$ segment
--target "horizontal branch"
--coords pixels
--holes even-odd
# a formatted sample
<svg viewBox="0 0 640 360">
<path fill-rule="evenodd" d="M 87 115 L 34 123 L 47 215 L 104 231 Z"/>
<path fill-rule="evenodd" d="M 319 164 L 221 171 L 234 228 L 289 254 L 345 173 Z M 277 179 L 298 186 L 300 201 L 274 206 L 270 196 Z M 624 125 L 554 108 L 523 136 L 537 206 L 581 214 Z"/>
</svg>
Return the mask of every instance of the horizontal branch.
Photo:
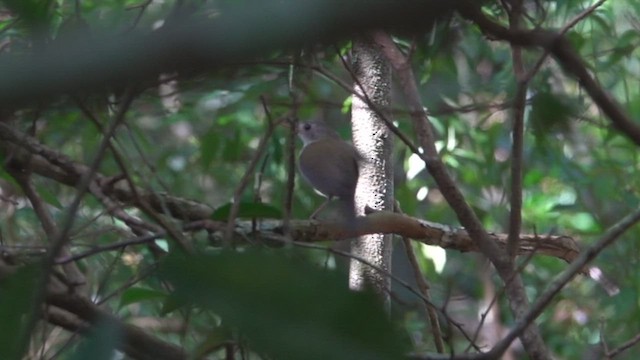
<svg viewBox="0 0 640 360">
<path fill-rule="evenodd" d="M 357 218 L 355 227 L 345 227 L 342 223 L 295 220 L 291 222 L 291 235 L 294 240 L 308 242 L 346 239 L 361 235 L 376 233 L 395 234 L 416 240 L 426 244 L 463 252 L 478 251 L 476 244 L 469 236 L 466 230 L 410 217 L 396 213 L 384 212 L 374 212 L 366 216 Z M 12 161 L 14 166 L 27 168 L 34 173 L 72 187 L 76 186 L 90 168 L 80 163 L 76 162 L 59 152 L 39 143 L 36 139 L 17 131 L 11 127 L 0 122 L 0 154 Z M 173 217 L 181 221 L 194 221 L 209 220 L 214 208 L 204 204 L 164 193 L 153 193 L 137 188 L 136 193 L 156 211 Z M 570 262 L 578 256 L 580 251 L 575 239 L 569 236 L 544 236 L 533 234 L 525 234 L 520 236 L 519 254 L 528 254 L 534 252 L 559 258 Z M 97 172 L 94 182 L 102 189 L 102 195 L 107 196 L 118 202 L 136 206 L 136 197 L 127 184 L 116 176 L 110 177 Z M 265 221 L 259 227 L 262 237 L 280 236 L 283 232 L 281 221 Z M 506 242 L 506 234 L 489 233 L 490 239 L 502 248 Z M 252 229 L 251 225 L 244 227 L 245 222 L 239 222 L 236 231 L 249 233 Z M 123 246 L 132 245 L 131 240 L 126 240 Z M 149 241 L 156 239 L 153 235 L 148 235 Z M 195 230 L 188 227 L 189 232 Z"/>
<path fill-rule="evenodd" d="M 290 229 L 290 234 L 295 241 L 312 242 L 331 240 L 342 240 L 373 233 L 393 234 L 409 238 L 425 244 L 463 252 L 475 252 L 480 251 L 465 229 L 431 222 L 392 212 L 380 211 L 356 218 L 356 224 L 346 224 L 338 222 L 326 222 L 311 220 L 296 220 L 291 222 Z M 521 234 L 520 239 L 519 255 L 529 254 L 533 252 L 562 259 L 570 263 L 579 255 L 580 251 L 575 239 L 568 236 L 542 236 L 534 234 Z M 269 232 L 279 237 L 282 232 L 280 221 L 266 221 L 258 228 L 263 238 L 269 238 Z M 490 233 L 488 237 L 502 249 L 506 244 L 507 234 Z M 249 232 L 251 228 L 248 223 L 241 223 L 239 229 L 246 228 Z"/>
</svg>

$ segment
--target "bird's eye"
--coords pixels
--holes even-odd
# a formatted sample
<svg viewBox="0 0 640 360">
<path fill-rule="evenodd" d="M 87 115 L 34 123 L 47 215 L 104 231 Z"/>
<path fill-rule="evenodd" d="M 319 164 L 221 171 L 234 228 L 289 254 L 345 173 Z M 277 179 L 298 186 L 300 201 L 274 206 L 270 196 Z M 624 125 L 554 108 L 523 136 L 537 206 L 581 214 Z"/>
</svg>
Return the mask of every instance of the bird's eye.
<svg viewBox="0 0 640 360">
<path fill-rule="evenodd" d="M 309 124 L 307 123 L 303 125 L 303 129 L 307 131 L 311 129 L 311 124 Z"/>
</svg>

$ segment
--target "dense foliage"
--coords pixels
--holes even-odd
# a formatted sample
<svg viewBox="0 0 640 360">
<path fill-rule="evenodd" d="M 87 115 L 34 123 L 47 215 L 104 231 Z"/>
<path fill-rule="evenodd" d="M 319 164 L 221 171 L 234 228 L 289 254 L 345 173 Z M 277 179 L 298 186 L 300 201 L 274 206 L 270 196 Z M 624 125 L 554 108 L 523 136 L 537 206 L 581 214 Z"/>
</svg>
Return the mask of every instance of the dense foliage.
<svg viewBox="0 0 640 360">
<path fill-rule="evenodd" d="M 130 335 L 121 324 L 139 325 L 149 337 L 180 347 L 195 358 L 393 359 L 402 354 L 434 351 L 432 328 L 421 306 L 422 300 L 397 281 L 393 283 L 391 321 L 371 293 L 353 294 L 346 289 L 346 254 L 332 249 L 345 245 L 328 242 L 308 247 L 266 241 L 255 234 L 233 238 L 234 250 L 221 250 L 226 241 L 224 226 L 213 229 L 195 224 L 196 220 L 227 221 L 231 199 L 242 186 L 239 220 L 284 218 L 286 211 L 290 128 L 271 125 L 282 119 L 324 119 L 348 139 L 352 73 L 349 69 L 350 38 L 348 33 L 329 44 L 310 42 L 304 47 L 266 49 L 261 55 L 210 67 L 199 64 L 131 83 L 104 81 L 103 86 L 41 90 L 35 73 L 23 74 L 25 84 L 35 89 L 33 98 L 2 106 L 0 122 L 67 158 L 40 166 L 33 149 L 29 161 L 14 150 L 16 142 L 0 135 L 0 236 L 3 259 L 0 274 L 0 358 L 85 358 L 86 353 L 106 357 Z M 571 236 L 587 247 L 623 217 L 637 210 L 640 190 L 638 146 L 606 116 L 580 84 L 544 48 L 521 47 L 523 68 L 533 72 L 526 91 L 523 184 L 522 233 Z M 428 32 L 402 33 L 394 38 L 410 62 L 435 131 L 439 153 L 463 194 L 489 232 L 506 233 L 509 226 L 513 108 L 518 86 L 509 42 L 489 39 L 476 25 L 453 12 L 441 17 Z M 0 13 L 0 71 L 9 71 L 18 61 L 107 39 L 118 41 L 159 32 L 184 18 L 213 22 L 225 10 L 225 1 L 54 1 L 5 1 Z M 557 358 L 572 359 L 616 348 L 640 333 L 638 228 L 632 228 L 593 261 L 621 288 L 612 298 L 586 276 L 573 279 L 537 319 L 546 344 Z M 449 351 L 459 354 L 470 346 L 460 327 L 472 337 L 479 326 L 478 346 L 485 351 L 514 324 L 500 281 L 487 261 L 477 254 L 445 250 L 416 242 L 412 244 L 436 305 Z M 568 29 L 565 35 L 599 83 L 633 119 L 640 119 L 639 87 L 640 1 L 606 1 Z M 395 196 L 406 215 L 458 227 L 460 222 L 417 156 L 398 139 L 395 149 Z M 63 284 L 100 307 L 102 314 L 86 315 L 70 301 L 45 295 L 41 262 L 65 260 L 74 255 L 80 257 L 71 262 L 84 276 L 85 284 Z M 523 28 L 561 29 L 595 2 L 565 0 L 561 1 L 524 1 Z M 567 264 L 559 258 L 535 255 L 522 261 L 522 273 L 528 297 L 534 300 Z M 324 201 L 308 185 L 296 177 L 291 218 L 304 220 Z M 391 115 L 399 130 L 413 138 L 412 120 L 401 92 L 395 87 Z M 400 239 L 394 253 L 394 275 L 415 288 L 415 280 Z M 510 2 L 485 2 L 482 13 L 500 24 L 508 24 Z M 64 164 L 92 166 L 97 160 L 100 188 L 84 184 L 82 174 Z M 60 72 L 63 79 L 109 78 L 109 74 Z M 65 231 L 64 250 L 54 259 L 47 258 L 49 248 Z M 195 215 L 173 209 L 176 199 L 188 199 L 183 206 L 202 210 Z M 167 45 L 189 57 L 192 51 L 167 39 Z M 634 346 L 617 358 L 636 358 L 640 351 Z M 121 122 L 110 141 L 103 136 L 117 120 Z M 186 240 L 198 255 L 180 254 Z M 508 355 L 518 357 L 523 351 L 516 343 Z M 54 277 L 69 268 L 55 266 L 49 275 Z M 72 62 L 83 53 L 61 53 Z M 127 57 L 110 58 L 107 53 L 101 66 Z M 33 302 L 45 298 L 49 306 L 43 309 Z M 56 62 L 42 72 L 57 72 Z M 496 298 L 491 317 L 485 312 Z M 255 159 L 256 169 L 245 177 Z"/>
</svg>

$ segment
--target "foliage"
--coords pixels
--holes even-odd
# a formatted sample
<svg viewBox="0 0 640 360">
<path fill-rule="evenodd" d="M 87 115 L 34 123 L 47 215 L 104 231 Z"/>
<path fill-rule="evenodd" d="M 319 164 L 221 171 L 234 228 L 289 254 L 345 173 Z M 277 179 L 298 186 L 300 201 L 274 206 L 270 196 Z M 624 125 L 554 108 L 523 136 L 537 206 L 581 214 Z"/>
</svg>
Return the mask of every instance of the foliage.
<svg viewBox="0 0 640 360">
<path fill-rule="evenodd" d="M 344 258 L 328 251 L 269 249 L 260 253 L 248 250 L 264 246 L 246 238 L 234 254 L 219 252 L 220 234 L 185 232 L 200 256 L 180 257 L 172 237 L 165 233 L 154 241 L 89 254 L 76 262 L 87 278 L 86 294 L 125 322 L 140 323 L 152 318 L 159 326 L 146 325 L 149 334 L 201 357 L 221 358 L 227 352 L 259 358 L 392 358 L 410 351 L 434 351 L 431 330 L 415 295 L 395 283 L 391 321 L 387 321 L 370 295 L 347 292 Z M 191 73 L 164 74 L 137 95 L 98 169 L 120 185 L 125 177 L 143 191 L 190 199 L 213 209 L 208 219 L 227 221 L 231 199 L 270 122 L 294 115 L 301 119 L 323 118 L 347 137 L 350 93 L 327 73 L 349 85 L 353 81 L 340 56 L 349 53 L 350 44 L 312 45 L 302 51 L 276 50 L 267 56 Z M 529 83 L 525 120 L 523 233 L 575 235 L 587 246 L 638 205 L 640 194 L 638 147 L 615 129 L 580 86 L 552 59 L 547 59 Z M 437 135 L 440 154 L 465 197 L 488 230 L 499 234 L 508 230 L 512 104 L 516 85 L 509 43 L 488 40 L 474 25 L 452 15 L 436 24 L 430 32 L 395 38 L 401 49 L 411 54 L 411 64 Z M 0 56 L 30 56 L 80 31 L 91 41 L 95 34 L 124 38 L 135 32 L 148 33 L 179 15 L 208 19 L 215 18 L 223 2 L 123 1 L 34 1 L 5 1 L 0 18 Z M 609 297 L 586 277 L 577 277 L 557 296 L 538 320 L 548 346 L 558 358 L 578 359 L 603 340 L 615 348 L 640 332 L 638 228 L 633 228 L 594 261 L 622 288 L 620 295 Z M 640 118 L 638 59 L 640 1 L 608 1 L 570 29 L 566 35 L 598 81 L 634 119 Z M 11 126 L 79 163 L 91 165 L 103 138 L 101 133 L 115 117 L 124 89 L 106 87 L 39 100 L 9 115 Z M 502 288 L 483 258 L 450 250 L 445 253 L 414 244 L 424 276 L 431 282 L 433 302 L 446 310 L 440 319 L 454 353 L 462 352 L 469 344 L 450 320 L 454 317 L 471 335 L 490 298 L 497 297 L 497 327 L 508 328 L 513 324 Z M 0 232 L 3 252 L 29 264 L 40 258 L 53 235 L 42 229 L 41 220 L 11 171 L 11 156 L 0 147 Z M 281 218 L 286 208 L 288 129 L 278 125 L 242 197 L 238 218 Z M 395 195 L 406 214 L 455 227 L 460 223 L 426 170 L 415 162 L 409 149 L 398 139 L 395 150 Z M 145 235 L 151 230 L 110 213 L 105 202 L 94 194 L 83 197 L 70 234 L 73 255 Z M 26 266 L 0 284 L 0 348 L 0 358 L 19 358 L 32 305 L 37 272 Z M 118 330 L 109 323 L 99 323 L 86 340 L 42 322 L 34 331 L 25 358 L 83 358 L 84 354 L 113 354 Z M 526 27 L 561 28 L 590 4 L 585 0 L 526 1 L 529 16 Z M 55 223 L 61 226 L 78 191 L 58 178 L 32 175 L 31 181 Z M 533 256 L 522 270 L 529 299 L 535 299 L 566 264 L 555 258 Z M 117 199 L 124 214 L 159 229 L 162 222 L 177 230 L 191 218 L 153 214 L 142 206 L 132 206 L 132 199 Z M 304 219 L 324 201 L 296 177 L 292 218 Z M 413 135 L 410 115 L 401 99 L 392 105 L 393 118 L 402 133 Z M 395 247 L 394 274 L 415 284 L 401 246 Z M 503 24 L 508 20 L 502 2 L 487 2 L 483 11 Z M 523 48 L 524 65 L 530 70 L 543 54 L 543 49 Z M 640 350 L 632 348 L 619 358 L 637 358 Z M 443 270 L 433 265 L 444 260 Z M 261 96 L 271 114 L 265 113 Z"/>
</svg>

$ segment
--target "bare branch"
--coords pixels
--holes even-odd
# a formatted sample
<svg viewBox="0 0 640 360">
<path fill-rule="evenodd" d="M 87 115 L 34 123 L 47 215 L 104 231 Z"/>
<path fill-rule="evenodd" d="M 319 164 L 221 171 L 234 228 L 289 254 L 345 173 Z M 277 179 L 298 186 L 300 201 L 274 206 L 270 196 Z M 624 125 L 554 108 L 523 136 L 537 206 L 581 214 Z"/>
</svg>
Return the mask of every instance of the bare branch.
<svg viewBox="0 0 640 360">
<path fill-rule="evenodd" d="M 606 359 L 612 359 L 635 345 L 640 342 L 640 334 L 637 334 L 636 336 L 624 343 L 618 347 L 609 351 L 605 354 Z"/>
<path fill-rule="evenodd" d="M 507 254 L 511 261 L 515 261 L 517 253 L 519 236 L 522 225 L 522 215 L 523 193 L 522 195 L 523 169 L 524 129 L 524 118 L 528 83 L 525 77 L 525 70 L 522 57 L 522 49 L 517 46 L 512 46 L 511 49 L 514 75 L 517 83 L 517 90 L 514 98 L 512 134 L 510 200 L 509 235 L 507 246 Z M 516 0 L 511 2 L 512 9 L 509 15 L 510 29 L 513 31 L 520 29 L 520 22 L 523 15 L 523 7 L 522 0 Z"/>
<path fill-rule="evenodd" d="M 249 182 L 260 159 L 264 154 L 269 141 L 274 131 L 276 126 L 281 120 L 274 122 L 269 111 L 265 103 L 263 103 L 265 110 L 265 114 L 267 121 L 267 128 L 264 135 L 261 139 L 254 155 L 250 162 L 233 195 L 233 202 L 228 217 L 226 234 L 223 240 L 226 245 L 230 244 L 234 232 L 235 222 L 239 211 L 242 195 Z"/>
<path fill-rule="evenodd" d="M 161 341 L 149 335 L 139 328 L 135 326 L 123 323 L 112 315 L 98 308 L 97 306 L 87 299 L 73 294 L 49 292 L 46 296 L 46 301 L 49 305 L 54 306 L 67 312 L 73 314 L 83 321 L 93 325 L 102 320 L 107 320 L 116 325 L 123 334 L 124 341 L 121 350 L 136 359 L 143 360 L 182 360 L 187 358 L 185 352 L 181 349 L 167 342 Z M 86 327 L 66 317 L 64 318 L 54 315 L 52 322 L 73 331 L 86 331 Z"/>
</svg>

